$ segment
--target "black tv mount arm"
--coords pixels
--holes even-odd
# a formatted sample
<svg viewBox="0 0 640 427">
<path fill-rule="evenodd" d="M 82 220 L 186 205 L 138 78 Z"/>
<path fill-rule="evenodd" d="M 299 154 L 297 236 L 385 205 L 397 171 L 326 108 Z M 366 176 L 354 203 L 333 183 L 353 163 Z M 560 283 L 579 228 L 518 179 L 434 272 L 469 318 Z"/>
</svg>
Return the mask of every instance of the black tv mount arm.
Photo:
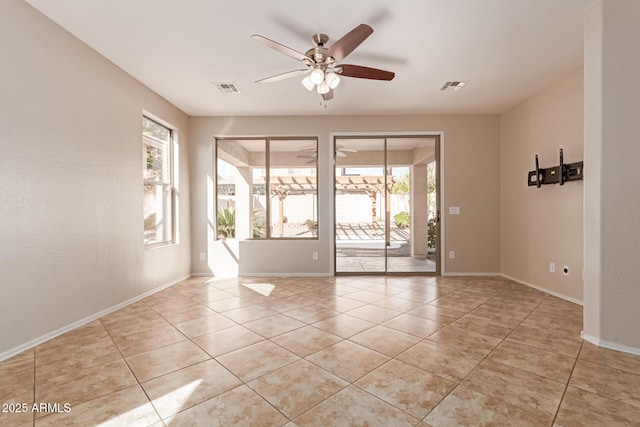
<svg viewBox="0 0 640 427">
<path fill-rule="evenodd" d="M 562 147 L 559 151 L 559 165 L 554 167 L 546 168 L 540 168 L 539 165 L 538 155 L 535 155 L 535 170 L 528 173 L 528 186 L 535 186 L 539 188 L 542 185 L 558 183 L 563 186 L 565 182 L 579 180 L 583 180 L 583 161 L 566 164 L 564 163 Z"/>
</svg>

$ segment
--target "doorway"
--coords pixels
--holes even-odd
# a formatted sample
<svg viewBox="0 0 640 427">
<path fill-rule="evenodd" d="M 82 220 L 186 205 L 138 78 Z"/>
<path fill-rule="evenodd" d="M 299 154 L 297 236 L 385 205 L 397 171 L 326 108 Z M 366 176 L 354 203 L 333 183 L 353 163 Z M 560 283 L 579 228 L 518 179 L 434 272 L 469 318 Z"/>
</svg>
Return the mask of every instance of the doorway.
<svg viewBox="0 0 640 427">
<path fill-rule="evenodd" d="M 381 274 L 403 273 L 440 274 L 439 251 L 439 152 L 440 138 L 436 135 L 421 136 L 334 137 L 335 169 L 334 189 L 335 243 L 335 273 L 360 274 L 366 273 Z"/>
</svg>

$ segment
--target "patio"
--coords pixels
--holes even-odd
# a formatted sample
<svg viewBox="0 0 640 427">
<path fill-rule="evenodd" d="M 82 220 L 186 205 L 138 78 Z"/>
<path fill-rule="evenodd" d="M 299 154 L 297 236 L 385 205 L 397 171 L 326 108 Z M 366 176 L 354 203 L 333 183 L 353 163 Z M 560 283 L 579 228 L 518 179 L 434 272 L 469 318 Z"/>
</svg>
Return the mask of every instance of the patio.
<svg viewBox="0 0 640 427">
<path fill-rule="evenodd" d="M 336 272 L 385 272 L 385 228 L 384 223 L 379 223 L 375 228 L 370 224 L 349 224 L 339 223 L 336 227 Z M 389 233 L 389 244 L 386 248 L 386 272 L 436 272 L 435 253 L 431 254 L 425 259 L 417 259 L 411 256 L 410 239 L 411 234 L 409 229 L 391 226 Z"/>
</svg>

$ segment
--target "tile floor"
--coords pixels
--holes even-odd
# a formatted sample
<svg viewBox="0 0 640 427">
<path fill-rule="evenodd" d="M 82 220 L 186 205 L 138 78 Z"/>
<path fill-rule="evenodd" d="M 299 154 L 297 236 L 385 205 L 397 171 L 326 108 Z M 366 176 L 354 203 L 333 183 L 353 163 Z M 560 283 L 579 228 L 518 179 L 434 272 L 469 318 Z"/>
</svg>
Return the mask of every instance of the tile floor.
<svg viewBox="0 0 640 427">
<path fill-rule="evenodd" d="M 332 278 L 258 278 L 217 281 L 207 278 L 192 278 L 0 363 L 0 403 L 57 403 L 61 405 L 27 412 L 0 412 L 1 426 L 242 426 L 467 426 L 471 425 L 558 426 L 640 426 L 640 357 L 599 348 L 581 340 L 582 307 L 501 278 L 381 277 L 347 277 Z"/>
</svg>

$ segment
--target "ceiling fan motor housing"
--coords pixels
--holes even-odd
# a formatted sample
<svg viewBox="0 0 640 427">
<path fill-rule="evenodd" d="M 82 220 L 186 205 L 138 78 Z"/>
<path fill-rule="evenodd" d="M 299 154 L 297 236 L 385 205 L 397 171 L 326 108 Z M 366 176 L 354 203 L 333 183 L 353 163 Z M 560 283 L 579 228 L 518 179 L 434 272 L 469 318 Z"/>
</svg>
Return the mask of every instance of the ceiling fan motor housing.
<svg viewBox="0 0 640 427">
<path fill-rule="evenodd" d="M 325 45 L 328 42 L 329 38 L 326 34 L 318 33 L 317 33 L 313 35 L 313 41 L 315 45 L 321 47 Z"/>
<path fill-rule="evenodd" d="M 326 55 L 328 49 L 324 47 L 329 40 L 329 38 L 326 34 L 318 33 L 313 35 L 312 39 L 316 47 L 310 49 L 304 54 L 307 56 L 314 59 L 315 64 L 324 64 L 329 65 L 334 60 Z"/>
</svg>

